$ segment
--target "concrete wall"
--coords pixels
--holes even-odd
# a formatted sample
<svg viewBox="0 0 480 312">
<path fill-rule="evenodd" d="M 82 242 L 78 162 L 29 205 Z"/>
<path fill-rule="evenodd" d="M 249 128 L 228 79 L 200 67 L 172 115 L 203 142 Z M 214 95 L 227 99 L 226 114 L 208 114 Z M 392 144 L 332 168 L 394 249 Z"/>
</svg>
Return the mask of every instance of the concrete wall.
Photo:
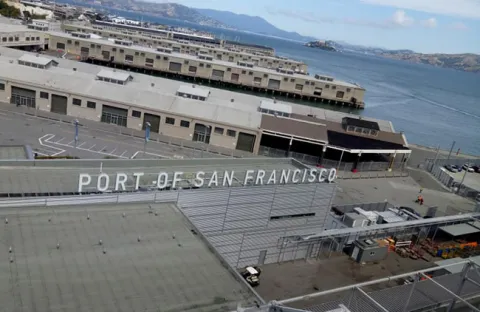
<svg viewBox="0 0 480 312">
<path fill-rule="evenodd" d="M 65 32 L 77 32 L 92 33 L 103 37 L 120 39 L 132 41 L 135 45 L 150 46 L 155 48 L 159 46 L 175 50 L 178 49 L 178 52 L 188 54 L 196 53 L 200 51 L 204 51 L 215 59 L 219 59 L 225 61 L 230 61 L 235 63 L 238 61 L 246 61 L 253 62 L 258 59 L 258 66 L 270 68 L 281 66 L 290 69 L 298 69 L 307 72 L 307 64 L 292 60 L 285 60 L 275 57 L 254 55 L 243 52 L 236 52 L 218 47 L 206 47 L 196 44 L 180 43 L 176 41 L 170 40 L 165 37 L 155 36 L 148 34 L 127 34 L 117 30 L 100 29 L 94 29 L 93 27 L 73 25 L 64 25 Z"/>
<path fill-rule="evenodd" d="M 63 43 L 67 52 L 80 56 L 82 47 L 89 49 L 88 57 L 100 60 L 105 60 L 101 51 L 108 51 L 115 59 L 115 63 L 142 68 L 150 68 L 165 72 L 171 72 L 168 65 L 172 62 L 182 64 L 180 72 L 174 72 L 187 76 L 193 76 L 208 79 L 218 79 L 212 76 L 213 69 L 224 71 L 223 81 L 263 89 L 269 89 L 269 79 L 280 80 L 279 91 L 302 96 L 314 97 L 315 88 L 321 88 L 322 92 L 319 98 L 342 102 L 350 102 L 352 97 L 356 98 L 358 103 L 363 103 L 365 90 L 359 87 L 347 87 L 341 83 L 324 81 L 305 75 L 291 75 L 276 73 L 258 67 L 250 68 L 238 66 L 233 62 L 231 66 L 213 61 L 186 58 L 179 54 L 171 54 L 151 51 L 151 52 L 140 50 L 134 46 L 122 46 L 109 42 L 71 37 L 59 36 L 51 34 L 49 49 L 57 50 L 57 43 Z M 152 66 L 146 66 L 146 58 L 155 60 Z M 126 55 L 131 55 L 134 61 L 126 61 Z M 342 97 L 337 96 L 338 91 L 344 92 Z M 238 75 L 238 80 L 231 78 L 234 74 Z M 190 70 L 192 66 L 196 68 L 196 72 Z M 260 82 L 255 81 L 255 77 L 260 78 Z"/>
<path fill-rule="evenodd" d="M 102 113 L 102 105 L 106 105 L 120 108 L 128 110 L 127 128 L 138 130 L 142 130 L 144 112 L 154 115 L 157 115 L 161 117 L 159 132 L 164 135 L 185 140 L 193 140 L 194 127 L 195 123 L 200 123 L 212 127 L 212 133 L 210 145 L 217 146 L 228 149 L 235 149 L 239 132 L 245 132 L 256 136 L 254 152 L 258 152 L 258 146 L 260 142 L 260 132 L 212 122 L 208 120 L 197 119 L 185 116 L 175 115 L 170 113 L 150 110 L 104 100 L 101 100 L 83 95 L 74 94 L 56 91 L 53 88 L 49 89 L 42 87 L 33 86 L 25 83 L 12 82 L 0 80 L 0 83 L 5 84 L 5 90 L 0 90 L 0 102 L 10 102 L 11 92 L 11 87 L 15 86 L 36 91 L 36 109 L 51 112 L 51 102 L 52 94 L 55 94 L 67 97 L 67 115 L 77 118 L 82 118 L 100 122 Z M 223 135 L 213 134 L 213 130 L 216 126 L 224 128 L 225 130 Z M 190 128 L 185 128 L 180 126 L 180 120 L 186 120 L 190 122 Z M 231 137 L 227 136 L 227 129 L 233 130 L 237 133 L 236 137 Z M 175 125 L 166 124 L 166 117 L 170 117 L 175 119 Z M 142 115 L 138 118 L 132 116 L 132 110 L 140 111 Z M 48 99 L 40 98 L 40 90 L 49 94 Z M 97 108 L 91 108 L 87 107 L 87 101 L 95 102 Z M 73 105 L 73 98 L 81 100 L 81 106 Z"/>
</svg>

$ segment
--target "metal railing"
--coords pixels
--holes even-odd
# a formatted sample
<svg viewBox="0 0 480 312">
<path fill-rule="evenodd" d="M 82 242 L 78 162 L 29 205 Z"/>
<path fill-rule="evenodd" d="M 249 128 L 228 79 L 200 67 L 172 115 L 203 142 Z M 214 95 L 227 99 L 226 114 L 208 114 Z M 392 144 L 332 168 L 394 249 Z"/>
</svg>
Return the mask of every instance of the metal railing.
<svg viewBox="0 0 480 312">
<path fill-rule="evenodd" d="M 408 172 L 405 168 L 405 162 L 395 162 L 390 166 L 390 162 L 376 162 L 372 161 L 368 162 L 359 162 L 356 169 L 357 172 L 351 172 L 354 166 L 354 162 L 343 162 L 327 159 L 322 159 L 322 166 L 328 168 L 336 168 L 338 177 L 340 179 L 371 178 L 400 177 L 409 176 Z M 314 166 L 319 165 L 320 157 L 311 155 L 294 152 L 288 152 L 284 150 L 272 148 L 270 147 L 260 146 L 259 155 L 270 157 L 290 157 L 308 165 Z"/>
</svg>

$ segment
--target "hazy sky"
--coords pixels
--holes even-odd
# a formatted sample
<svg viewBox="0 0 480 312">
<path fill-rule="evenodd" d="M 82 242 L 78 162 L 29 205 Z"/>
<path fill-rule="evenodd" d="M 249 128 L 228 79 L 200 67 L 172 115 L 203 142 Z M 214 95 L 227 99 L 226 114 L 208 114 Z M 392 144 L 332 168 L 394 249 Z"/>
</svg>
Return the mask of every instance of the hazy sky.
<svg viewBox="0 0 480 312">
<path fill-rule="evenodd" d="M 296 0 L 174 0 L 170 1 L 156 0 L 158 2 L 174 2 L 197 8 L 209 8 L 230 11 L 237 13 L 260 16 L 281 29 L 298 32 L 304 35 L 309 35 L 324 39 L 343 40 L 350 43 L 398 49 L 404 48 L 426 53 L 431 52 L 460 53 L 467 52 L 480 53 L 480 0 Z"/>
</svg>

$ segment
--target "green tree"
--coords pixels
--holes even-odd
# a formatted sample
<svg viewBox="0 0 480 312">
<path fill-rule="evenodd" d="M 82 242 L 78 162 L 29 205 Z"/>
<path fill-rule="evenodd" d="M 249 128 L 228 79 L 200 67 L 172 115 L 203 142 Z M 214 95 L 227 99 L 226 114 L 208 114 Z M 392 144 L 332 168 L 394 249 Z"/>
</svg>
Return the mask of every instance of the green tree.
<svg viewBox="0 0 480 312">
<path fill-rule="evenodd" d="M 11 18 L 21 18 L 21 14 L 20 10 L 14 7 L 9 5 L 5 2 L 2 0 L 0 0 L 0 15 Z"/>
</svg>

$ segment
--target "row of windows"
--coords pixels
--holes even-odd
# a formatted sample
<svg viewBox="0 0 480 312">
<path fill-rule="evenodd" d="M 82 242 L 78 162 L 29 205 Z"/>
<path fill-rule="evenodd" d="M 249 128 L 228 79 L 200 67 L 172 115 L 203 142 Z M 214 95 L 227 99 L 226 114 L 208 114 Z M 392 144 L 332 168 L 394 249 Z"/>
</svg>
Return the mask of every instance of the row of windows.
<svg viewBox="0 0 480 312">
<path fill-rule="evenodd" d="M 154 67 L 154 59 L 150 58 L 145 58 L 145 66 L 150 67 Z M 127 54 L 125 57 L 125 62 L 134 62 L 134 55 Z M 338 86 L 326 84 L 324 89 L 336 90 Z M 246 75 L 253 76 L 255 72 L 251 71 L 242 70 L 241 74 Z M 296 83 L 295 90 L 299 91 L 303 91 L 304 85 Z M 199 63 L 199 67 L 204 68 L 212 68 L 211 64 Z M 296 82 L 295 78 L 284 77 L 283 80 L 286 82 L 290 81 L 292 83 Z M 193 66 L 189 66 L 189 73 L 196 73 L 197 67 Z M 239 80 L 238 74 L 232 74 L 231 81 L 237 81 Z M 254 83 L 259 84 L 261 83 L 262 79 L 261 77 L 254 77 Z M 339 91 L 336 95 L 337 98 L 344 98 L 344 91 Z M 315 86 L 315 81 L 305 81 L 305 85 Z M 61 49 L 65 49 L 65 45 L 62 43 L 57 43 L 57 48 Z M 163 55 L 163 61 L 168 61 L 169 57 Z M 156 59 L 158 60 L 162 59 L 162 56 L 156 54 Z M 141 52 L 135 52 L 136 55 L 145 55 L 145 53 Z M 182 62 L 186 65 L 190 64 L 187 59 Z M 347 93 L 351 92 L 351 88 L 346 88 Z M 263 78 L 268 78 L 268 74 L 263 74 Z M 232 71 L 229 66 L 226 70 L 228 72 Z M 120 49 L 120 53 L 124 53 L 124 49 Z M 97 49 L 102 47 L 100 45 L 96 45 Z M 109 53 L 107 50 L 103 52 Z M 95 47 L 95 44 L 90 45 Z M 181 71 L 181 68 L 176 71 Z M 224 78 L 223 77 L 215 77 L 218 78 Z M 117 48 L 112 48 L 115 50 Z"/>
<path fill-rule="evenodd" d="M 213 132 L 220 135 L 224 135 L 225 131 L 224 128 L 220 127 L 215 127 Z M 166 117 L 165 120 L 165 124 L 174 125 L 175 125 L 175 118 L 171 117 Z M 133 110 L 132 111 L 131 116 L 137 118 L 141 118 L 142 114 L 141 111 Z M 190 121 L 182 120 L 181 119 L 180 124 L 181 127 L 190 128 Z M 232 137 L 236 137 L 236 132 L 235 130 L 227 129 L 226 135 Z"/>
<path fill-rule="evenodd" d="M 16 42 L 20 41 L 20 38 L 17 36 L 13 37 L 2 37 L 2 42 Z M 40 37 L 25 37 L 25 41 L 40 41 Z"/>
<path fill-rule="evenodd" d="M 96 102 L 91 101 L 87 101 L 86 108 L 96 109 Z M 81 99 L 73 98 L 72 103 L 73 105 L 78 106 L 82 106 L 82 101 Z"/>
<path fill-rule="evenodd" d="M 365 128 L 352 126 L 348 126 L 347 129 L 348 132 L 354 132 L 358 134 L 361 134 L 375 136 L 379 135 L 377 130 Z"/>
</svg>

